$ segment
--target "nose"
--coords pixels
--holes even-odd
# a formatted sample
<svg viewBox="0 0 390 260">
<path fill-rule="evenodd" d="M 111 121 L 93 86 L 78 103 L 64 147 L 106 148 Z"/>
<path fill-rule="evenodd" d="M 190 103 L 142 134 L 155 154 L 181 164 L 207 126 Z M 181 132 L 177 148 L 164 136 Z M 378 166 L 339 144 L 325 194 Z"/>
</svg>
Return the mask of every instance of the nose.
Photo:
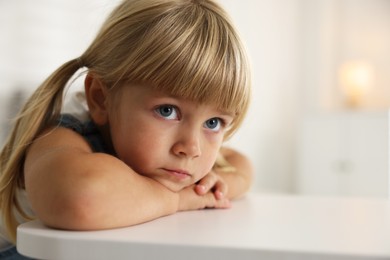
<svg viewBox="0 0 390 260">
<path fill-rule="evenodd" d="M 201 146 L 199 134 L 195 131 L 190 131 L 183 129 L 181 133 L 177 135 L 178 137 L 176 141 L 172 147 L 172 152 L 176 155 L 182 157 L 195 158 L 200 156 L 201 154 Z"/>
</svg>

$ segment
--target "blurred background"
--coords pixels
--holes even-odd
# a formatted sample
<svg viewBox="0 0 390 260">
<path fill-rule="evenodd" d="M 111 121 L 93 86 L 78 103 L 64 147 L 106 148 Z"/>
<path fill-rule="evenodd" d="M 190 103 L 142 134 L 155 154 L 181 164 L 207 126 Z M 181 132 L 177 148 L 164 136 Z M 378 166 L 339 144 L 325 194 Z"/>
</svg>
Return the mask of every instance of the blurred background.
<svg viewBox="0 0 390 260">
<path fill-rule="evenodd" d="M 256 172 L 256 180 L 253 190 L 268 193 L 289 193 L 319 196 L 344 196 L 389 197 L 390 191 L 390 116 L 390 0 L 219 0 L 230 14 L 246 45 L 252 65 L 253 83 L 253 96 L 252 105 L 244 125 L 227 144 L 246 154 L 252 159 Z M 0 2 L 0 139 L 2 143 L 11 125 L 11 119 L 25 98 L 53 71 L 65 62 L 80 55 L 92 40 L 105 17 L 119 0 L 9 0 Z"/>
</svg>

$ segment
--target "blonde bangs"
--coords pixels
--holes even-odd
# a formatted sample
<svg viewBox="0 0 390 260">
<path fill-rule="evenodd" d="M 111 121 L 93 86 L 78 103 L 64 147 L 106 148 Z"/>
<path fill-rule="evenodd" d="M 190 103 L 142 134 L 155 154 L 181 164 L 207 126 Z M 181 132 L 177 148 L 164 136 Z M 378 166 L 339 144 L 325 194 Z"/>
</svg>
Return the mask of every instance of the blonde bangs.
<svg viewBox="0 0 390 260">
<path fill-rule="evenodd" d="M 203 103 L 215 104 L 218 109 L 236 115 L 231 128 L 232 132 L 237 128 L 246 112 L 248 106 L 250 94 L 250 81 L 249 68 L 243 47 L 226 13 L 215 3 L 211 1 L 168 1 L 155 1 L 153 7 L 141 10 L 133 10 L 132 14 L 127 13 L 125 17 L 119 17 L 107 27 L 113 26 L 125 28 L 127 30 L 110 30 L 119 32 L 117 34 L 105 37 L 106 39 L 121 38 L 120 43 L 115 46 L 115 53 L 121 53 L 122 56 L 110 56 L 111 60 L 117 61 L 116 70 L 105 78 L 111 86 L 140 83 L 145 86 L 150 86 L 174 96 Z M 130 27 L 127 23 L 132 23 L 138 25 Z M 134 21 L 144 21 L 139 24 Z"/>
</svg>

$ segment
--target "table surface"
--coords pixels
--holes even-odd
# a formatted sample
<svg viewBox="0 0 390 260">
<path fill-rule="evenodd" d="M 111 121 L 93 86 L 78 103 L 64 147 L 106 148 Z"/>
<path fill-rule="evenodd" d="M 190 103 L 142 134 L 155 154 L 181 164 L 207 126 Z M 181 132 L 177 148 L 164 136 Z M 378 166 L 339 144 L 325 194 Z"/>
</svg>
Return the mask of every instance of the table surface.
<svg viewBox="0 0 390 260">
<path fill-rule="evenodd" d="M 219 210 L 215 209 L 181 212 L 146 223 L 130 227 L 107 230 L 82 232 L 57 230 L 48 228 L 38 221 L 27 222 L 19 226 L 17 232 L 17 249 L 21 254 L 41 259 L 182 259 L 190 260 L 195 259 L 241 259 L 333 259 L 390 259 L 390 200 L 380 199 L 332 198 L 256 194 L 249 194 L 244 198 L 233 202 L 231 209 Z"/>
</svg>

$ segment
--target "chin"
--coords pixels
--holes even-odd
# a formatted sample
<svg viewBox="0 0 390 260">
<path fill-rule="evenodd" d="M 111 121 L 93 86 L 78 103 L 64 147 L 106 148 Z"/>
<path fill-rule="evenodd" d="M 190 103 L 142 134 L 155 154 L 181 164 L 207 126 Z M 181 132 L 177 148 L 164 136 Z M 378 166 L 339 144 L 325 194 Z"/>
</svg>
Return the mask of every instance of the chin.
<svg viewBox="0 0 390 260">
<path fill-rule="evenodd" d="M 175 185 L 169 186 L 170 185 L 166 186 L 168 189 L 174 192 L 178 192 L 182 190 L 184 188 L 188 186 L 179 186 Z"/>
<path fill-rule="evenodd" d="M 165 180 L 161 181 L 159 181 L 159 183 L 166 187 L 168 189 L 172 191 L 173 192 L 178 192 L 182 190 L 184 188 L 190 186 L 188 185 L 180 185 L 176 183 L 168 182 Z"/>
</svg>

